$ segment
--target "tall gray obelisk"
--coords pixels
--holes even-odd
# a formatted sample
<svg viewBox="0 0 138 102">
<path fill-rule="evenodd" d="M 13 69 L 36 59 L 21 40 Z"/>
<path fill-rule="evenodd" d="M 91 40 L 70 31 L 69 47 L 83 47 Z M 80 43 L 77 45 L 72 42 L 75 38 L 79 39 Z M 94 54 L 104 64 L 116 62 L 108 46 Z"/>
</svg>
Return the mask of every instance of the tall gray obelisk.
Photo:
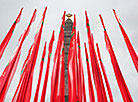
<svg viewBox="0 0 138 102">
<path fill-rule="evenodd" d="M 70 14 L 65 15 L 69 18 L 65 21 L 64 35 L 64 46 L 65 52 L 64 53 L 65 57 L 64 61 L 65 59 L 65 71 L 64 69 L 65 73 L 65 102 L 68 102 L 68 72 L 67 74 L 68 66 L 68 55 L 70 43 L 72 29 L 73 23 L 71 19 L 70 19 L 72 15 Z"/>
</svg>

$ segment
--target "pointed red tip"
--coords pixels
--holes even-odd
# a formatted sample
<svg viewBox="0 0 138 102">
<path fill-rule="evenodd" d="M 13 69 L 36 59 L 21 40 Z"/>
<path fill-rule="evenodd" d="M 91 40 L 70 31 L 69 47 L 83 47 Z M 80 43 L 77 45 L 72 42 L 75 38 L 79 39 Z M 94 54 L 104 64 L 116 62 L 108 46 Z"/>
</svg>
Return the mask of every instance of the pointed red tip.
<svg viewBox="0 0 138 102">
<path fill-rule="evenodd" d="M 102 23 L 103 21 L 103 19 L 100 13 L 99 16 Z"/>
<path fill-rule="evenodd" d="M 47 10 L 47 6 L 46 5 L 43 15 L 45 14 Z"/>
<path fill-rule="evenodd" d="M 34 22 L 36 18 L 36 14 L 37 10 L 35 8 L 32 18 L 32 22 Z"/>
<path fill-rule="evenodd" d="M 89 21 L 86 9 L 85 11 L 85 15 L 86 19 L 86 27 L 87 25 L 87 24 Z"/>
<path fill-rule="evenodd" d="M 22 7 L 16 19 L 17 23 L 20 22 L 21 14 L 22 16 L 23 7 Z"/>
<path fill-rule="evenodd" d="M 86 20 L 88 20 L 88 17 L 86 9 L 85 12 Z"/>
<path fill-rule="evenodd" d="M 101 14 L 99 14 L 100 19 L 103 20 Z"/>
<path fill-rule="evenodd" d="M 38 10 L 36 9 L 33 11 L 36 12 Z"/>
<path fill-rule="evenodd" d="M 20 11 L 19 16 L 22 14 L 23 8 L 23 6 Z"/>
<path fill-rule="evenodd" d="M 74 18 L 76 18 L 76 14 L 74 14 Z"/>
<path fill-rule="evenodd" d="M 78 34 L 79 36 L 79 32 L 78 30 Z"/>
<path fill-rule="evenodd" d="M 97 50 L 99 53 L 99 47 L 98 43 L 96 43 Z"/>
<path fill-rule="evenodd" d="M 115 12 L 115 9 L 113 9 L 113 12 Z"/>
<path fill-rule="evenodd" d="M 115 9 L 113 9 L 113 13 L 116 15 Z"/>
<path fill-rule="evenodd" d="M 64 11 L 64 17 L 66 15 L 66 11 Z"/>
<path fill-rule="evenodd" d="M 105 31 L 105 27 L 103 19 L 100 13 L 99 15 L 100 19 L 104 29 Z"/>
<path fill-rule="evenodd" d="M 86 42 L 84 42 L 84 45 L 86 49 Z"/>
<path fill-rule="evenodd" d="M 23 6 L 20 11 L 20 16 L 23 10 Z"/>
<path fill-rule="evenodd" d="M 99 14 L 99 17 L 101 17 L 101 14 Z"/>
<path fill-rule="evenodd" d="M 55 39 L 55 34 L 54 36 L 55 30 L 53 30 L 53 34 L 52 35 L 54 41 Z"/>
<path fill-rule="evenodd" d="M 85 14 L 87 17 L 87 11 L 85 9 Z"/>
<path fill-rule="evenodd" d="M 66 11 L 64 11 L 64 13 L 62 17 L 63 20 L 65 20 Z"/>
<path fill-rule="evenodd" d="M 47 6 L 45 8 L 47 11 Z"/>
<path fill-rule="evenodd" d="M 122 23 L 120 23 L 121 21 L 121 20 L 118 16 L 114 8 L 113 11 L 113 12 L 118 23 L 120 24 Z"/>
<path fill-rule="evenodd" d="M 114 8 L 113 11 L 114 15 L 116 15 L 116 12 Z"/>
<path fill-rule="evenodd" d="M 74 13 L 74 21 L 76 24 L 76 15 Z"/>
<path fill-rule="evenodd" d="M 55 30 L 53 30 L 53 35 L 54 37 Z"/>
<path fill-rule="evenodd" d="M 45 10 L 47 10 L 47 6 L 46 5 Z"/>
</svg>

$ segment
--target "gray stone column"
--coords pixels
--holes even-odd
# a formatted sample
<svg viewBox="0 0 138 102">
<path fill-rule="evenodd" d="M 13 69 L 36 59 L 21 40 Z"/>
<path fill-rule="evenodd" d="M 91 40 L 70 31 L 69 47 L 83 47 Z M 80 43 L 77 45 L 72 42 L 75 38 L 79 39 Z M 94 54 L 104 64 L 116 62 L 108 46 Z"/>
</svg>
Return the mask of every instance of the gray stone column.
<svg viewBox="0 0 138 102">
<path fill-rule="evenodd" d="M 64 46 L 65 52 L 64 50 L 65 60 L 64 58 L 65 62 L 65 71 L 64 69 L 65 73 L 65 102 L 68 102 L 68 72 L 67 74 L 68 66 L 67 68 L 68 64 L 67 66 L 68 62 L 68 55 L 70 42 L 72 29 L 73 23 L 71 19 L 69 17 L 65 22 L 64 35 Z M 68 15 L 67 16 L 68 18 Z"/>
</svg>

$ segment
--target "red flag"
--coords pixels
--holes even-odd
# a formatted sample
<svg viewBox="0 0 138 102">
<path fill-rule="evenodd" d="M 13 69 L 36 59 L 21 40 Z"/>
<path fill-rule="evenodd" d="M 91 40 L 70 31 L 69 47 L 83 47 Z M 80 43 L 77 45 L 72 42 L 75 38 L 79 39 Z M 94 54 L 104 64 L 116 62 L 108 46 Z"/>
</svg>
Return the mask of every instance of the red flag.
<svg viewBox="0 0 138 102">
<path fill-rule="evenodd" d="M 79 86 L 82 86 L 82 85 L 77 85 L 77 84 L 81 84 L 81 82 L 79 82 L 79 75 L 81 77 L 81 74 L 79 72 L 81 72 L 81 70 L 79 68 L 78 60 L 77 60 L 77 46 L 76 45 L 77 45 L 77 41 L 76 41 L 76 34 L 74 35 L 75 39 L 73 37 L 74 41 L 72 42 L 73 43 L 74 51 L 73 53 L 74 53 L 74 56 L 73 56 L 73 61 L 72 60 L 73 68 L 74 68 L 74 78 L 75 78 L 75 85 L 76 85 L 76 101 L 81 101 L 81 98 L 84 98 L 84 97 L 82 97 L 79 99 L 79 96 L 82 96 L 82 92 L 81 95 L 79 93 L 81 90 L 79 89 Z M 74 32 L 76 32 L 76 27 L 74 27 Z M 74 18 L 75 20 L 74 20 L 76 24 L 76 17 Z M 79 70 L 80 70 L 80 71 Z M 81 80 L 80 80 L 81 81 Z M 81 88 L 81 87 L 80 87 Z"/>
<path fill-rule="evenodd" d="M 25 73 L 26 65 L 28 64 L 28 60 L 30 56 L 31 52 L 32 46 L 31 46 L 28 52 L 27 58 L 25 60 L 21 71 L 21 75 L 19 83 L 14 94 L 13 99 L 12 97 L 12 102 L 17 102 L 17 94 L 19 94 L 19 89 L 21 88 L 22 84 L 24 84 L 25 81 L 23 80 L 27 80 L 24 78 L 26 78 L 25 74 L 23 73 Z"/>
<path fill-rule="evenodd" d="M 94 91 L 92 83 L 91 75 L 90 71 L 90 67 L 89 62 L 88 53 L 86 45 L 86 43 L 84 43 L 85 50 L 86 58 L 87 67 L 88 77 L 88 84 L 89 88 L 88 86 L 89 90 L 89 101 L 91 102 L 95 102 L 95 98 Z"/>
<path fill-rule="evenodd" d="M 20 12 L 15 21 L 11 27 L 9 31 L 0 45 L 0 60 L 2 56 L 5 50 L 5 49 L 9 42 L 11 38 L 17 23 L 20 21 L 21 16 L 23 8 L 20 10 Z"/>
<path fill-rule="evenodd" d="M 53 42 L 55 38 L 54 37 L 54 30 L 50 41 L 49 46 L 48 58 L 46 70 L 44 82 L 43 89 L 42 89 L 41 102 L 45 102 L 46 91 L 48 79 L 49 71 L 51 58 L 52 50 L 53 46 Z"/>
<path fill-rule="evenodd" d="M 79 38 L 79 31 L 77 36 L 77 43 L 78 43 L 78 63 L 80 63 L 78 64 L 79 65 L 78 67 L 80 71 L 79 72 L 78 74 L 80 74 L 80 84 L 81 84 L 81 88 L 80 88 L 80 94 L 82 94 L 82 95 L 80 95 L 81 97 L 80 99 L 81 99 L 80 102 L 86 102 L 86 92 L 85 92 L 85 80 L 84 80 L 84 71 L 83 70 L 82 58 L 81 58 L 81 47 L 80 47 L 80 38 Z M 79 84 L 79 83 L 78 84 Z M 79 85 L 78 85 L 79 86 Z M 82 91 L 81 91 L 82 90 Z"/>
<path fill-rule="evenodd" d="M 6 95 L 8 90 L 13 77 L 17 67 L 19 60 L 21 52 L 20 50 L 16 56 L 14 56 L 13 60 L 11 60 L 5 69 L 0 78 L 0 87 L 1 85 L 0 90 L 0 101 L 4 102 L 5 98 Z M 10 69 L 13 68 L 12 70 Z"/>
<path fill-rule="evenodd" d="M 41 23 L 35 37 L 34 44 L 32 51 L 32 53 L 30 57 L 28 67 L 27 65 L 28 69 L 27 67 L 28 71 L 27 83 L 26 81 L 27 84 L 25 86 L 23 94 L 22 93 L 23 97 L 22 100 L 29 101 L 30 101 L 31 96 L 32 84 L 33 74 L 36 61 L 39 49 L 40 42 L 42 33 L 43 26 L 46 12 L 47 8 L 48 7 L 46 7 L 42 16 L 42 19 L 40 23 Z"/>
<path fill-rule="evenodd" d="M 119 88 L 121 92 L 124 102 L 133 102 L 133 100 L 128 89 L 122 74 L 119 66 L 115 55 L 111 44 L 110 40 L 106 31 L 102 17 L 100 16 L 101 21 L 104 29 L 104 34 L 106 45 L 106 47 L 110 55 L 111 60 L 115 74 L 117 81 L 117 82 L 119 86 Z"/>
<path fill-rule="evenodd" d="M 23 79 L 27 77 L 22 73 L 26 72 L 24 71 L 28 63 L 28 60 L 30 56 L 32 49 L 33 45 L 32 45 L 29 50 L 28 55 L 25 61 L 21 70 L 21 76 L 20 81 L 17 88 L 13 98 L 12 101 L 13 102 L 17 102 L 17 97 L 19 93 L 20 95 L 19 90 L 21 86 L 21 82 L 23 85 L 23 81 L 25 84 L 25 80 L 24 82 L 25 79 Z M 28 34 L 29 33 L 32 22 L 36 21 L 35 20 L 36 13 L 36 9 L 35 9 L 32 17 L 30 21 L 26 31 L 25 30 L 25 34 L 26 36 L 24 38 L 25 39 Z M 23 35 L 19 38 L 22 39 L 23 37 Z M 23 76 L 24 76 L 24 77 L 23 77 Z"/>
<path fill-rule="evenodd" d="M 101 57 L 99 48 L 98 43 L 96 44 L 98 56 L 100 63 L 103 74 L 105 81 L 108 93 L 110 100 L 110 102 L 113 102 L 113 98 L 110 86 L 106 73 L 103 63 Z"/>
<path fill-rule="evenodd" d="M 28 61 L 32 52 L 33 44 L 32 44 L 28 52 L 28 54 L 24 62 L 23 66 L 21 70 L 21 75 L 22 77 L 22 73 L 23 73 L 25 69 L 27 64 L 28 64 Z"/>
<path fill-rule="evenodd" d="M 33 45 L 32 45 L 29 50 L 28 55 L 25 61 L 21 70 L 21 77 L 18 85 L 16 91 L 12 100 L 12 102 L 17 102 L 17 96 L 19 93 L 20 95 L 19 90 L 21 86 L 21 84 L 25 83 L 25 81 L 23 80 L 27 80 L 23 78 L 27 78 L 26 77 L 23 73 L 26 71 L 24 71 L 28 63 L 28 60 L 30 56 Z M 36 8 L 31 19 L 27 28 L 27 30 L 25 30 L 26 35 L 25 33 L 26 36 L 24 37 L 25 39 L 28 34 L 29 33 L 32 22 L 36 21 L 35 20 L 36 12 Z M 23 34 L 20 38 L 21 40 L 23 38 Z"/>
<path fill-rule="evenodd" d="M 64 77 L 63 75 L 61 78 L 61 73 L 59 72 L 62 72 L 63 67 L 64 69 L 64 64 L 62 64 L 62 57 L 64 57 L 62 54 L 64 50 L 63 43 L 64 45 L 64 34 L 65 18 L 65 13 L 67 12 L 64 12 L 62 19 L 63 19 L 62 22 L 61 29 L 60 27 L 60 32 L 58 40 L 58 42 L 54 58 L 54 62 L 52 74 L 51 81 L 51 102 L 55 102 L 59 100 L 62 102 L 62 101 L 64 102 L 64 98 L 61 98 L 64 96 L 62 92 L 64 91 L 60 89 L 65 87 L 62 85 L 65 84 L 60 82 L 62 81 L 60 81 L 62 77 Z M 64 61 L 64 58 L 63 59 Z"/>
<path fill-rule="evenodd" d="M 94 47 L 94 40 L 90 30 L 89 20 L 87 14 L 87 12 L 85 12 L 86 18 L 86 23 L 88 38 L 89 49 L 90 55 L 92 68 L 93 76 L 96 88 L 97 94 L 98 102 L 107 102 L 107 96 L 106 98 L 105 88 L 104 87 L 102 78 L 99 66 L 97 59 L 97 58 Z"/>
<path fill-rule="evenodd" d="M 40 83 L 41 81 L 43 68 L 45 55 L 46 53 L 46 41 L 44 47 L 44 48 L 41 60 L 40 67 L 39 77 L 37 86 L 34 99 L 34 102 L 38 102 L 38 96 L 40 87 Z"/>
<path fill-rule="evenodd" d="M 58 51 L 60 47 L 59 47 L 61 40 L 60 42 L 62 33 L 64 33 L 64 30 L 65 18 L 66 11 L 65 10 L 62 18 L 62 23 L 60 29 L 58 40 L 57 47 L 55 53 L 54 60 L 54 62 L 58 53 Z"/>
<path fill-rule="evenodd" d="M 62 40 L 63 38 L 62 43 L 62 44 L 59 56 L 60 56 L 59 59 L 59 63 L 58 61 L 59 66 L 59 70 L 57 72 L 57 77 L 56 75 L 57 79 L 55 83 L 56 84 L 54 93 L 54 97 L 52 102 L 65 102 L 65 93 L 64 95 L 65 91 L 64 78 L 64 35 L 62 35 Z"/>
<path fill-rule="evenodd" d="M 137 73 L 138 71 L 138 57 L 131 43 L 131 42 L 128 37 L 122 25 L 121 26 L 121 22 L 115 11 L 116 10 L 113 10 L 115 17 L 118 23 L 122 33 L 124 39 L 130 54 L 133 62 L 135 66 Z"/>
<path fill-rule="evenodd" d="M 75 44 L 76 49 L 75 47 L 76 50 L 75 53 L 77 56 L 75 61 L 77 66 L 77 77 L 78 91 L 78 97 L 77 98 L 79 99 L 76 99 L 80 102 L 82 102 L 82 99 L 84 99 L 83 87 L 83 83 L 82 84 L 81 81 L 83 82 L 84 79 L 85 78 L 81 79 L 81 74 L 82 76 L 81 72 L 82 66 L 83 68 L 81 56 L 80 42 L 79 36 L 79 32 L 78 31 L 77 40 L 77 48 Z M 77 57 L 78 57 L 78 58 L 77 59 Z M 85 91 L 84 90 L 84 92 L 85 92 Z M 83 97 L 82 98 L 82 96 L 83 96 Z"/>
<path fill-rule="evenodd" d="M 30 28 L 30 24 L 26 31 L 20 36 L 19 41 L 15 50 L 12 57 L 9 62 L 4 71 L 2 76 L 0 78 L 0 86 L 1 84 L 0 93 L 0 97 L 1 95 L 0 100 L 3 101 L 5 97 L 5 96 L 11 82 L 17 67 L 19 58 L 20 58 L 21 48 L 26 36 L 27 36 L 30 30 L 29 31 Z"/>
<path fill-rule="evenodd" d="M 44 23 L 45 15 L 47 8 L 48 7 L 46 7 L 42 16 L 42 18 L 40 26 L 38 28 L 40 29 L 38 29 L 36 34 L 34 40 L 32 51 L 32 52 L 28 60 L 28 64 L 26 65 L 25 72 L 22 74 L 25 74 L 26 78 L 26 80 L 24 79 L 25 80 L 24 84 L 22 84 L 21 88 L 19 90 L 19 95 L 18 93 L 16 97 L 18 97 L 17 100 L 17 102 L 24 102 L 24 100 L 28 102 L 29 100 L 30 102 L 32 87 L 32 82 L 34 69 L 38 53 L 40 43 L 42 32 L 43 25 Z"/>
</svg>

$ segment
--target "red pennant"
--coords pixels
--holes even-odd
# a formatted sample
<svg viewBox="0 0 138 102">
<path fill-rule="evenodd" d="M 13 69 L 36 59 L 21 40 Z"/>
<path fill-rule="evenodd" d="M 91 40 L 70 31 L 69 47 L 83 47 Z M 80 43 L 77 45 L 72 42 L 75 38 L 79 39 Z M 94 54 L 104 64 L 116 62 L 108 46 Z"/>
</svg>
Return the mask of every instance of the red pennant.
<svg viewBox="0 0 138 102">
<path fill-rule="evenodd" d="M 79 72 L 78 75 L 80 75 L 80 80 L 79 78 L 80 82 L 81 83 L 77 83 L 81 85 L 77 85 L 80 86 L 80 90 L 79 88 L 80 94 L 79 92 L 80 96 L 79 94 L 80 98 L 79 96 L 80 101 L 78 102 L 86 102 L 86 98 L 85 85 L 84 74 L 82 61 L 81 54 L 81 49 L 80 44 L 79 31 L 77 36 L 78 50 L 78 64 L 79 62 L 78 67 Z"/>
<path fill-rule="evenodd" d="M 37 86 L 34 99 L 34 102 L 38 102 L 38 97 L 40 86 L 42 75 L 43 68 L 45 55 L 46 53 L 46 41 L 44 47 L 44 48 L 41 60 L 40 67 L 39 77 Z"/>
<path fill-rule="evenodd" d="M 24 102 L 24 100 L 28 102 L 29 100 L 30 102 L 32 88 L 32 84 L 33 74 L 34 70 L 37 57 L 39 49 L 40 42 L 42 33 L 43 26 L 45 17 L 46 9 L 48 8 L 45 8 L 44 13 L 44 14 L 41 20 L 41 24 L 39 28 L 36 33 L 34 40 L 33 46 L 31 52 L 31 54 L 28 60 L 28 64 L 27 64 L 23 74 L 25 74 L 26 80 L 24 79 L 25 80 L 20 89 L 19 90 L 19 94 L 18 94 L 14 97 L 17 97 L 17 101 L 20 102 Z"/>
<path fill-rule="evenodd" d="M 28 72 L 29 74 L 27 79 L 27 83 L 25 87 L 25 90 L 27 91 L 23 91 L 27 94 L 23 94 L 24 98 L 23 96 L 22 100 L 30 101 L 31 95 L 31 91 L 32 87 L 31 89 L 32 84 L 32 80 L 30 79 L 33 79 L 33 74 L 36 61 L 39 49 L 40 42 L 42 33 L 43 26 L 46 12 L 47 8 L 48 7 L 46 7 L 43 14 L 41 22 L 40 28 L 38 32 L 35 34 L 37 35 L 35 40 L 34 41 L 34 45 L 32 51 L 32 53 L 30 57 L 30 62 L 28 66 Z"/>
<path fill-rule="evenodd" d="M 108 93 L 110 100 L 110 102 L 113 102 L 113 97 L 110 86 L 106 73 L 103 63 L 101 57 L 99 48 L 98 43 L 96 44 L 98 56 L 100 63 L 103 74 L 105 81 Z"/>
<path fill-rule="evenodd" d="M 97 94 L 98 102 L 107 102 L 107 96 L 106 98 L 105 88 L 104 87 L 102 78 L 99 66 L 97 59 L 97 58 L 94 47 L 94 40 L 90 30 L 89 20 L 88 19 L 87 12 L 85 12 L 86 16 L 86 23 L 88 38 L 89 49 L 90 55 L 92 68 L 93 76 L 96 88 Z"/>
<path fill-rule="evenodd" d="M 64 74 L 62 74 L 63 72 L 62 73 L 64 66 L 64 64 L 62 64 L 64 60 L 64 45 L 63 47 L 64 43 L 64 34 L 65 18 L 65 13 L 67 12 L 64 12 L 64 14 L 62 18 L 63 20 L 62 19 L 62 24 L 60 30 L 59 39 L 58 37 L 58 42 L 54 58 L 54 63 L 52 72 L 51 83 L 51 102 L 60 102 L 58 101 L 63 102 L 65 101 L 64 96 L 64 88 L 63 90 L 64 86 L 64 82 L 61 82 L 64 80 L 63 76 L 64 78 Z"/>
<path fill-rule="evenodd" d="M 65 92 L 64 77 L 64 35 L 62 35 L 62 40 L 63 38 L 62 43 L 60 54 L 59 57 L 60 55 L 59 60 L 59 69 L 57 78 L 57 82 L 56 83 L 57 87 L 55 87 L 54 97 L 55 97 L 53 102 L 65 102 Z"/>
<path fill-rule="evenodd" d="M 50 41 L 49 46 L 48 58 L 46 70 L 44 82 L 43 89 L 42 89 L 41 102 L 45 102 L 46 91 L 48 79 L 49 71 L 51 58 L 52 51 L 54 38 L 54 30 Z"/>
<path fill-rule="evenodd" d="M 60 29 L 59 35 L 58 39 L 57 46 L 55 53 L 54 60 L 57 59 L 55 57 L 57 56 L 59 48 L 61 36 L 63 32 L 64 34 L 63 30 L 64 32 L 63 28 L 64 30 L 63 26 L 64 28 L 65 20 L 65 16 L 66 12 L 65 10 L 62 18 L 62 23 Z"/>
<path fill-rule="evenodd" d="M 2 56 L 5 50 L 5 49 L 7 46 L 11 38 L 17 23 L 21 20 L 18 19 L 20 19 L 22 12 L 23 8 L 22 8 L 17 18 L 16 19 L 16 20 L 11 27 L 9 31 L 0 45 L 0 60 Z"/>
<path fill-rule="evenodd" d="M 87 67 L 88 77 L 88 81 L 89 95 L 89 101 L 91 102 L 95 102 L 95 98 L 94 91 L 92 83 L 91 75 L 90 70 L 90 66 L 89 62 L 88 53 L 86 45 L 86 43 L 84 43 L 85 50 L 86 58 Z"/>
<path fill-rule="evenodd" d="M 133 102 L 133 100 L 128 89 L 122 74 L 119 66 L 115 55 L 111 44 L 110 40 L 106 31 L 102 17 L 100 16 L 101 21 L 104 28 L 104 34 L 106 45 L 106 47 L 110 55 L 111 60 L 115 74 L 119 88 L 121 92 L 124 102 Z"/>
<path fill-rule="evenodd" d="M 17 97 L 18 99 L 17 94 L 20 94 L 20 92 L 19 92 L 22 85 L 23 84 L 24 84 L 26 79 L 24 78 L 26 78 L 25 74 L 26 70 L 25 72 L 26 68 L 26 65 L 27 67 L 29 57 L 30 57 L 32 46 L 31 46 L 28 52 L 27 58 L 25 60 L 23 66 L 21 70 L 21 75 L 19 83 L 14 94 L 13 99 L 12 97 L 12 102 L 17 102 Z"/>
<path fill-rule="evenodd" d="M 135 67 L 138 74 L 138 57 L 129 39 L 122 25 L 121 26 L 121 21 L 117 15 L 115 11 L 116 10 L 113 10 L 115 17 L 119 25 L 121 31 L 126 44 L 130 54 Z"/>
<path fill-rule="evenodd" d="M 17 67 L 19 58 L 20 58 L 21 48 L 23 43 L 25 39 L 25 38 L 29 32 L 30 27 L 30 25 L 21 36 L 19 39 L 19 41 L 15 50 L 12 57 L 9 62 L 9 66 L 8 64 L 3 73 L 4 74 L 6 74 L 0 78 L 1 89 L 0 90 L 0 94 L 3 94 L 1 95 L 0 96 L 2 96 L 0 99 L 2 102 L 4 99 L 8 89 L 13 77 Z M 21 11 L 20 14 L 21 16 Z"/>
</svg>

